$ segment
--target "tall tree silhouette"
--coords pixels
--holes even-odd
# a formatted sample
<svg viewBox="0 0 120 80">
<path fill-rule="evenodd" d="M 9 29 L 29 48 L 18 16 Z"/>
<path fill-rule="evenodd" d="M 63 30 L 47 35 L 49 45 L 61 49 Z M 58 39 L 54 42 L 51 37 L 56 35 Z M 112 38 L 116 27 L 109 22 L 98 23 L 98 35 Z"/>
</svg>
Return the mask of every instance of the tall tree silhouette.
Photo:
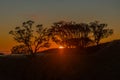
<svg viewBox="0 0 120 80">
<path fill-rule="evenodd" d="M 86 23 L 80 23 L 79 25 L 80 29 L 79 33 L 80 31 L 80 45 L 84 47 L 87 47 L 88 44 L 92 42 L 92 40 L 91 40 L 89 35 L 91 32 L 89 25 Z"/>
<path fill-rule="evenodd" d="M 13 35 L 14 40 L 28 48 L 28 52 L 26 53 L 32 54 L 37 53 L 41 47 L 49 47 L 49 38 L 48 34 L 47 30 L 48 32 L 47 28 L 43 28 L 43 26 L 41 24 L 39 25 L 34 26 L 33 23 L 34 25 L 34 21 L 28 20 L 30 21 L 23 22 L 22 26 L 20 27 L 15 27 L 15 29 L 10 31 L 9 34 Z M 36 29 L 36 30 L 33 29 L 37 28 Z M 36 28 L 33 28 L 34 27 Z"/>
<path fill-rule="evenodd" d="M 113 30 L 111 29 L 107 29 L 106 26 L 107 28 L 107 24 L 103 23 L 100 23 L 98 21 L 92 22 L 90 24 L 91 29 L 93 33 L 94 40 L 97 46 L 102 38 L 106 38 L 112 34 L 113 34 Z"/>
<path fill-rule="evenodd" d="M 64 42 L 65 44 L 65 36 L 64 29 L 62 29 L 62 28 L 64 21 L 59 21 L 61 22 L 57 22 L 53 24 L 52 28 L 49 29 L 50 33 L 49 34 L 54 42 L 58 44 L 58 45 L 62 45 L 65 46 Z"/>
<path fill-rule="evenodd" d="M 54 41 L 58 44 L 63 45 L 65 47 L 86 47 L 89 42 L 91 41 L 88 35 L 89 35 L 90 31 L 90 29 L 88 25 L 89 24 L 84 23 L 80 23 L 80 24 L 73 22 L 69 22 L 62 21 L 54 23 L 51 29 L 52 31 L 53 37 L 53 41 Z"/>
</svg>

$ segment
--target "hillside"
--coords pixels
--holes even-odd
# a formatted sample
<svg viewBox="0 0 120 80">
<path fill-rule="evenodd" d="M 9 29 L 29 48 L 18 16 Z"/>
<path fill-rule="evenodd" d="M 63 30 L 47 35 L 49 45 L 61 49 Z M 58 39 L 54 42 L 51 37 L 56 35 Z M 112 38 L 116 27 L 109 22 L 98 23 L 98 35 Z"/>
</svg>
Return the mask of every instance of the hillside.
<svg viewBox="0 0 120 80">
<path fill-rule="evenodd" d="M 97 47 L 89 47 L 89 48 L 85 50 L 77 49 L 54 49 L 41 52 L 42 55 L 36 56 L 35 58 L 31 58 L 27 56 L 7 56 L 1 57 L 0 55 L 0 80 L 119 80 L 120 78 L 120 55 L 120 41 L 118 40 L 115 41 L 103 44 Z"/>
<path fill-rule="evenodd" d="M 96 57 L 96 69 L 95 70 L 97 75 L 97 79 L 98 77 L 99 79 L 100 80 L 104 78 L 107 80 L 107 79 L 114 80 L 119 80 L 120 78 L 120 40 L 116 40 L 112 42 L 108 44 L 106 44 L 108 45 L 102 48 L 102 49 L 97 52 Z"/>
</svg>

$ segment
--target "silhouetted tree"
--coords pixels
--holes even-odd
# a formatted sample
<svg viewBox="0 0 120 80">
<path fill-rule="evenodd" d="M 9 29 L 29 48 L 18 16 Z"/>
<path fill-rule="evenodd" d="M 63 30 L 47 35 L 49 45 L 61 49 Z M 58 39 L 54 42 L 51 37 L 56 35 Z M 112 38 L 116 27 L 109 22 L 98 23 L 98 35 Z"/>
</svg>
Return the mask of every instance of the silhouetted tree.
<svg viewBox="0 0 120 80">
<path fill-rule="evenodd" d="M 52 36 L 53 41 L 60 45 L 63 45 L 65 47 L 69 47 L 67 48 L 72 47 L 86 47 L 91 40 L 89 37 L 89 33 L 91 32 L 89 27 L 88 24 L 84 23 L 82 23 L 78 24 L 74 22 L 69 22 L 62 21 L 54 23 L 51 29 L 51 30 L 53 37 Z"/>
<path fill-rule="evenodd" d="M 36 28 L 33 28 L 33 27 L 34 21 L 29 20 L 29 21 L 24 22 L 21 27 L 14 27 L 16 28 L 8 33 L 12 35 L 13 35 L 14 40 L 18 42 L 19 43 L 25 44 L 23 45 L 25 46 L 21 46 L 21 45 L 16 48 L 25 47 L 23 48 L 27 47 L 28 50 L 26 51 L 30 51 L 26 53 L 32 54 L 37 53 L 41 47 L 49 47 L 49 39 L 48 32 L 47 28 L 43 28 L 43 26 L 41 24 L 39 25 L 34 26 Z M 35 29 L 37 30 L 34 30 Z M 13 49 L 14 51 L 14 48 Z"/>
<path fill-rule="evenodd" d="M 65 29 L 62 28 L 64 27 L 62 27 L 65 22 L 63 21 L 59 21 L 61 22 L 57 22 L 53 24 L 52 28 L 49 29 L 50 33 L 50 35 L 53 41 L 59 45 L 61 45 L 65 47 L 66 46 L 65 41 L 66 43 L 66 36 Z"/>
<path fill-rule="evenodd" d="M 13 47 L 12 46 L 11 53 L 14 54 L 25 54 L 26 52 L 28 55 L 30 51 L 29 50 L 27 46 L 23 45 L 17 45 Z"/>
<path fill-rule="evenodd" d="M 78 24 L 78 26 L 79 32 L 78 32 L 80 36 L 79 35 L 80 41 L 80 46 L 85 47 L 87 47 L 88 44 L 92 42 L 92 41 L 89 36 L 89 35 L 91 31 L 89 25 L 86 23 L 82 23 Z"/>
<path fill-rule="evenodd" d="M 102 38 L 106 38 L 112 34 L 113 34 L 113 30 L 111 29 L 107 29 L 106 26 L 107 28 L 107 24 L 103 23 L 99 23 L 98 21 L 94 21 L 96 22 L 91 22 L 90 24 L 91 30 L 92 30 L 95 43 L 98 45 L 100 41 Z"/>
</svg>

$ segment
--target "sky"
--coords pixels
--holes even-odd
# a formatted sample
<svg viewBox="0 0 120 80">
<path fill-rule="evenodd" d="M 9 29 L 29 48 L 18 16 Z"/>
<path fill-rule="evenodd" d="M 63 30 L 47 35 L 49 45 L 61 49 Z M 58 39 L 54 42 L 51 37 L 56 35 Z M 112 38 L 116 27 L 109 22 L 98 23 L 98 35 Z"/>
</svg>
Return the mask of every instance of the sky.
<svg viewBox="0 0 120 80">
<path fill-rule="evenodd" d="M 52 23 L 63 20 L 67 21 L 84 22 L 91 22 L 96 20 L 108 24 L 108 27 L 114 29 L 114 34 L 107 40 L 120 39 L 120 0 L 0 0 L 0 52 L 2 52 L 9 53 L 11 48 L 16 44 L 15 42 L 9 34 L 8 34 L 10 30 L 14 29 L 14 27 L 19 26 L 20 26 L 22 22 L 29 20 L 33 20 L 37 23 L 35 24 L 42 24 L 47 27 L 49 27 L 53 24 Z"/>
</svg>

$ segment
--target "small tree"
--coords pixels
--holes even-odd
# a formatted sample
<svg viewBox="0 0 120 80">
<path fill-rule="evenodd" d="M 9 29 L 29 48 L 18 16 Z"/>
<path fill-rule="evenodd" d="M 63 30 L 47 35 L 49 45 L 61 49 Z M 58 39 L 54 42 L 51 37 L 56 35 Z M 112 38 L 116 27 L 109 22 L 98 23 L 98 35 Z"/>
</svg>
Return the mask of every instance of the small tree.
<svg viewBox="0 0 120 80">
<path fill-rule="evenodd" d="M 24 53 L 30 54 L 28 53 L 29 51 L 29 50 L 27 46 L 23 45 L 17 45 L 13 47 L 12 46 L 11 53 L 14 54 L 26 54 Z"/>
<path fill-rule="evenodd" d="M 18 42 L 19 43 L 23 44 L 25 48 L 26 46 L 28 50 L 28 52 L 26 53 L 32 54 L 37 53 L 41 47 L 49 47 L 50 46 L 49 43 L 49 39 L 48 32 L 47 28 L 43 28 L 43 26 L 41 24 L 39 25 L 34 26 L 36 28 L 33 28 L 33 27 L 34 21 L 29 20 L 29 21 L 24 22 L 21 27 L 14 27 L 16 28 L 8 33 L 12 35 L 13 35 L 14 40 Z M 20 46 L 16 48 L 22 47 Z M 34 30 L 35 29 L 37 30 Z M 14 51 L 14 48 L 13 49 Z"/>
<path fill-rule="evenodd" d="M 95 43 L 97 44 L 95 45 L 98 45 L 101 39 L 106 38 L 112 34 L 113 34 L 113 30 L 111 29 L 107 29 L 106 26 L 107 28 L 107 24 L 103 23 L 100 23 L 97 21 L 93 22 L 91 22 L 90 25 L 93 35 Z"/>
</svg>

